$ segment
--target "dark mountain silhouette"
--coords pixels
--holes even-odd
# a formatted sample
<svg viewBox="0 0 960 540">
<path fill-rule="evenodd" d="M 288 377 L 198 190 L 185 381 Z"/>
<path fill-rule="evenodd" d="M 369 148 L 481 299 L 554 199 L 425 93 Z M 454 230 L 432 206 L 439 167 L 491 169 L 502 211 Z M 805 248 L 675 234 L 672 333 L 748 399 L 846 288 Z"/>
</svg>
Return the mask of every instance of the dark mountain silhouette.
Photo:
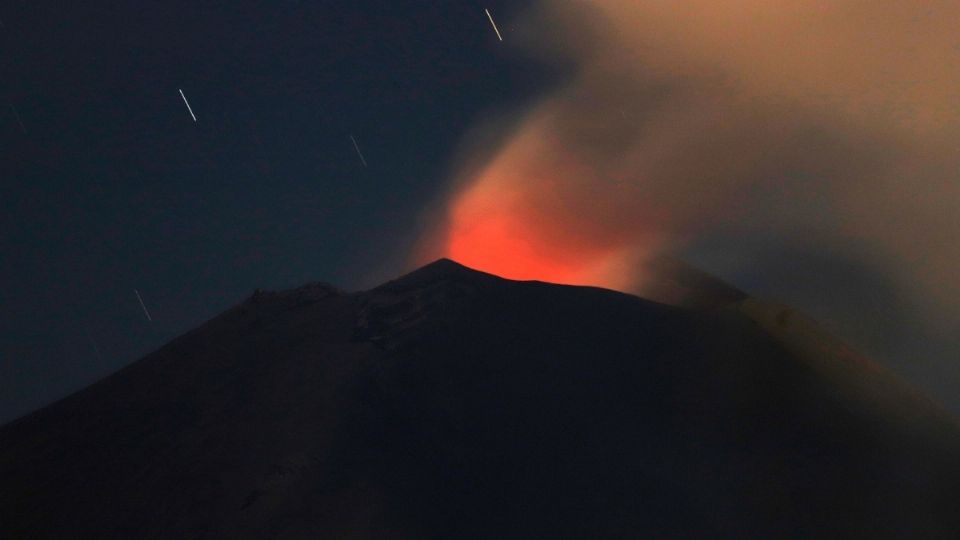
<svg viewBox="0 0 960 540">
<path fill-rule="evenodd" d="M 801 315 L 687 272 L 676 282 L 706 284 L 708 301 L 669 306 L 604 289 L 505 280 L 441 260 L 369 291 L 348 294 L 321 283 L 286 292 L 262 292 L 89 388 L 0 428 L 0 538 L 960 538 L 960 431 L 952 418 L 886 372 L 844 348 Z"/>
</svg>

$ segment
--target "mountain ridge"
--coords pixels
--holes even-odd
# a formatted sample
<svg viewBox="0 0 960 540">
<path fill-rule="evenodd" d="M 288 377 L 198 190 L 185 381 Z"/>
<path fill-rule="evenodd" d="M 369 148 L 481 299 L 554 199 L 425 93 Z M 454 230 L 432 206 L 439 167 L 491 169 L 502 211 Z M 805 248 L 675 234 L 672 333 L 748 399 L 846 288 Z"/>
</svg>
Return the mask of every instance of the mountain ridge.
<svg viewBox="0 0 960 540">
<path fill-rule="evenodd" d="M 779 311 L 753 313 L 740 302 L 704 309 L 670 306 L 605 289 L 506 280 L 442 259 L 370 290 L 347 293 L 320 282 L 281 292 L 261 291 L 119 372 L 61 401 L 0 428 L 0 535 L 15 537 L 167 537 L 304 538 L 320 536 L 441 538 L 638 536 L 740 538 L 853 536 L 953 538 L 960 527 L 952 505 L 960 489 L 959 430 L 900 395 L 879 404 L 863 397 L 888 388 L 867 376 L 862 389 L 802 355 L 758 324 L 777 324 Z"/>
</svg>

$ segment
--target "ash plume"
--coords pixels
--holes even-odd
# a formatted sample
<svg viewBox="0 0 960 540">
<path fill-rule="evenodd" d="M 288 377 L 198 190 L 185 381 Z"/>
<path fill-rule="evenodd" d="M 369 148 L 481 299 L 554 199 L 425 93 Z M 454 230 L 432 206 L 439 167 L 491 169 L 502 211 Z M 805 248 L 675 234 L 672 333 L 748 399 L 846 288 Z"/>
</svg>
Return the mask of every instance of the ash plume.
<svg viewBox="0 0 960 540">
<path fill-rule="evenodd" d="M 664 254 L 683 256 L 753 292 L 782 297 L 824 321 L 855 346 L 931 384 L 960 386 L 960 370 L 954 365 L 960 346 L 951 335 L 960 322 L 960 245 L 960 143 L 960 4 L 942 1 L 920 3 L 897 0 L 853 2 L 759 0 L 660 2 L 543 0 L 513 24 L 512 43 L 533 60 L 567 67 L 565 80 L 514 118 L 484 128 L 495 142 L 468 144 L 438 225 L 425 239 L 419 257 L 446 255 L 468 265 L 509 277 L 605 286 L 644 294 L 644 262 Z"/>
</svg>

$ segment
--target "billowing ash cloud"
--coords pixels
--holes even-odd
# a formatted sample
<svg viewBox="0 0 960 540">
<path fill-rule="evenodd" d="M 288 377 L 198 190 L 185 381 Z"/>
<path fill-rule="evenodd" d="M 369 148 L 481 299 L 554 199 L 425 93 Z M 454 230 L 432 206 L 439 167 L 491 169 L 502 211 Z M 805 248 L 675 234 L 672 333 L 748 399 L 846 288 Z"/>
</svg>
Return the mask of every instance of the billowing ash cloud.
<svg viewBox="0 0 960 540">
<path fill-rule="evenodd" d="M 600 285 L 643 293 L 643 261 L 658 253 L 677 253 L 768 295 L 780 295 L 828 321 L 867 352 L 883 357 L 960 355 L 948 336 L 960 327 L 960 33 L 960 4 L 951 1 L 867 0 L 857 2 L 768 0 L 600 1 L 547 0 L 514 25 L 510 39 L 538 60 L 571 67 L 566 81 L 500 130 L 496 145 L 470 148 L 446 207 L 442 233 L 428 240 L 433 249 L 469 265 L 509 277 Z M 954 365 L 940 365 L 940 373 L 960 373 Z"/>
</svg>

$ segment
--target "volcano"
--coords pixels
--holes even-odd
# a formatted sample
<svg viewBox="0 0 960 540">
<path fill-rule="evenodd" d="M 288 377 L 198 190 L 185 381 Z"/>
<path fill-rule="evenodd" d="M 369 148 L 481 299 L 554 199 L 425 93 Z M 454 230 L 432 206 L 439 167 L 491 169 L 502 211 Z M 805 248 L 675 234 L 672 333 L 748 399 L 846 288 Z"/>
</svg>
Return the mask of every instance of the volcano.
<svg viewBox="0 0 960 540">
<path fill-rule="evenodd" d="M 348 293 L 321 282 L 282 292 L 260 292 L 106 379 L 0 429 L 0 538 L 960 538 L 960 429 L 952 417 L 891 374 L 846 348 L 801 314 L 669 264 L 660 269 L 676 278 L 663 291 L 683 290 L 683 301 L 670 305 L 600 288 L 507 280 L 443 259 L 368 291 Z"/>
</svg>

